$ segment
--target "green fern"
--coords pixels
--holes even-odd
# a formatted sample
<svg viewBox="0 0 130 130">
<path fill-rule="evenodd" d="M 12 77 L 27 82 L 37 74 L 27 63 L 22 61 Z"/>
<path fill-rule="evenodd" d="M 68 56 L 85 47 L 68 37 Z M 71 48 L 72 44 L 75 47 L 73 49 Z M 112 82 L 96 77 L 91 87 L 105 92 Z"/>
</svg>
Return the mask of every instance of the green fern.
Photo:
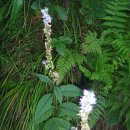
<svg viewBox="0 0 130 130">
<path fill-rule="evenodd" d="M 111 88 L 112 86 L 112 73 L 114 69 L 113 64 L 111 64 L 111 62 L 113 58 L 113 53 L 111 51 L 111 46 L 110 43 L 112 39 L 108 37 L 114 32 L 111 30 L 104 30 L 99 38 L 97 38 L 97 34 L 94 32 L 93 34 L 92 32 L 86 35 L 88 36 L 85 37 L 85 41 L 81 47 L 81 48 L 86 55 L 87 53 L 87 60 L 88 58 L 87 67 L 80 66 L 80 69 L 86 77 L 87 77 L 91 80 L 97 80 L 103 82 L 104 84 L 107 88 Z M 107 48 L 110 48 L 110 49 L 106 49 L 106 47 L 107 45 Z M 92 72 L 89 71 L 91 70 Z M 101 51 L 102 50 L 104 51 Z"/>
<path fill-rule="evenodd" d="M 56 68 L 58 73 L 59 73 L 59 82 L 58 80 L 59 83 L 63 80 L 65 75 L 71 70 L 74 65 L 75 67 L 75 62 L 71 54 L 70 56 L 67 52 L 67 54 L 63 56 L 59 56 L 58 61 L 57 59 L 57 64 Z"/>
<path fill-rule="evenodd" d="M 103 18 L 105 21 L 103 24 L 105 26 L 109 28 L 115 29 L 115 28 L 120 31 L 124 31 L 126 28 L 125 24 L 127 23 L 127 19 L 128 15 L 124 12 L 128 10 L 129 10 L 128 7 L 129 2 L 121 1 L 112 1 L 108 3 L 107 2 L 105 11 L 107 15 L 107 16 Z"/>
<path fill-rule="evenodd" d="M 119 38 L 121 39 L 117 39 L 115 40 L 111 43 L 113 47 L 117 50 L 117 53 L 125 57 L 125 58 L 129 57 L 130 51 L 130 43 L 129 45 L 130 41 L 130 40 L 126 40 L 123 38 Z"/>
<path fill-rule="evenodd" d="M 80 64 L 79 68 L 84 75 L 85 76 L 89 78 L 90 78 L 91 74 L 91 72 L 86 68 L 81 65 Z"/>
<path fill-rule="evenodd" d="M 62 56 L 59 56 L 58 61 L 57 59 L 57 64 L 56 68 L 58 73 L 59 73 L 59 83 L 62 82 L 62 81 L 66 75 L 67 73 L 71 71 L 74 66 L 75 68 L 76 63 L 78 65 L 80 65 L 84 62 L 86 61 L 86 57 L 76 51 L 72 50 L 69 50 L 68 54 L 67 52 L 66 55 Z"/>
<path fill-rule="evenodd" d="M 107 106 L 105 96 L 99 93 L 97 97 L 97 104 L 95 105 L 93 110 L 91 114 L 90 112 L 89 119 L 89 124 L 90 128 L 93 128 L 98 120 L 99 120 L 104 113 Z"/>
<path fill-rule="evenodd" d="M 84 43 L 82 44 L 81 48 L 84 54 L 91 53 L 95 53 L 100 54 L 101 52 L 100 41 L 101 40 L 97 38 L 97 36 L 96 32 L 92 33 L 94 32 L 90 32 L 89 35 L 86 36 L 85 39 Z"/>
</svg>

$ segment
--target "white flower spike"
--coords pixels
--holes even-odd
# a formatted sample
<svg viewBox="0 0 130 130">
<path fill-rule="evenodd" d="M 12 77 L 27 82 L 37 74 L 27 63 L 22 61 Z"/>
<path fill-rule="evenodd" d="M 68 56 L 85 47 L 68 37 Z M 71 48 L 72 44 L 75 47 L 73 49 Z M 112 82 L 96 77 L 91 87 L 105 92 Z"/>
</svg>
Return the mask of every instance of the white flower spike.
<svg viewBox="0 0 130 130">
<path fill-rule="evenodd" d="M 58 80 L 59 76 L 59 75 L 54 69 L 54 65 L 52 59 L 52 54 L 51 50 L 52 52 L 51 39 L 51 31 L 52 33 L 51 28 L 51 21 L 52 19 L 48 12 L 48 8 L 46 7 L 43 9 L 41 9 L 42 17 L 44 25 L 44 29 L 43 30 L 46 38 L 45 39 L 45 46 L 46 56 L 46 60 L 44 60 L 43 59 L 42 64 L 45 65 L 46 70 L 50 71 L 48 73 L 48 74 L 53 80 L 54 81 L 56 82 Z"/>
<path fill-rule="evenodd" d="M 83 93 L 83 95 L 80 100 L 80 108 L 79 115 L 81 118 L 81 130 L 90 130 L 88 123 L 88 117 L 93 108 L 93 105 L 96 104 L 96 97 L 93 91 L 84 90 Z"/>
</svg>

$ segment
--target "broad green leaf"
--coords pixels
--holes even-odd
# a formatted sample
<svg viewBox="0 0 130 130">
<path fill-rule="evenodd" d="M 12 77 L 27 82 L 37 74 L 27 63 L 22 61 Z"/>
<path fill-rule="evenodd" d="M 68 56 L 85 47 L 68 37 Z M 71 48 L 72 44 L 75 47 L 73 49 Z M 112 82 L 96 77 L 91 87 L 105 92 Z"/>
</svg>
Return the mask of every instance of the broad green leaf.
<svg viewBox="0 0 130 130">
<path fill-rule="evenodd" d="M 66 11 L 63 7 L 56 5 L 55 4 L 54 8 L 56 12 L 57 12 L 60 19 L 63 20 L 67 20 L 67 12 Z"/>
<path fill-rule="evenodd" d="M 33 121 L 40 122 L 46 119 L 51 115 L 53 110 L 52 111 L 53 107 L 52 105 L 53 99 L 53 98 L 52 94 L 47 94 L 45 95 L 40 99 L 36 108 L 35 114 L 33 120 Z M 49 114 L 50 115 L 46 115 L 45 114 L 47 111 Z M 44 117 L 43 118 L 44 115 L 46 116 Z"/>
<path fill-rule="evenodd" d="M 74 85 L 70 84 L 66 85 L 64 85 L 60 86 L 61 91 L 63 96 L 72 97 L 81 96 L 82 92 L 81 89 Z"/>
<path fill-rule="evenodd" d="M 43 130 L 61 130 L 62 129 L 69 130 L 70 126 L 70 123 L 68 121 L 61 119 L 63 118 L 59 118 L 53 117 L 55 118 L 52 118 L 46 122 L 46 123 Z"/>
<path fill-rule="evenodd" d="M 54 106 L 52 106 L 49 108 L 48 109 L 41 117 L 37 119 L 38 118 L 34 118 L 29 124 L 30 126 L 33 125 L 39 124 L 41 122 L 46 120 L 53 115 L 54 111 Z"/>
<path fill-rule="evenodd" d="M 52 83 L 52 80 L 47 76 L 40 74 L 35 74 L 42 82 L 51 83 Z"/>
<path fill-rule="evenodd" d="M 12 3 L 13 7 L 12 7 L 11 20 L 12 24 L 16 19 L 20 10 L 21 10 L 23 4 L 23 0 L 13 0 Z"/>
<path fill-rule="evenodd" d="M 62 104 L 62 95 L 61 91 L 59 87 L 55 87 L 54 89 L 54 93 L 60 104 Z"/>
<path fill-rule="evenodd" d="M 59 107 L 59 112 L 58 116 L 60 117 L 65 116 L 77 118 L 78 116 L 77 115 L 79 112 L 79 106 L 75 104 L 70 102 L 68 102 L 61 104 Z"/>
</svg>

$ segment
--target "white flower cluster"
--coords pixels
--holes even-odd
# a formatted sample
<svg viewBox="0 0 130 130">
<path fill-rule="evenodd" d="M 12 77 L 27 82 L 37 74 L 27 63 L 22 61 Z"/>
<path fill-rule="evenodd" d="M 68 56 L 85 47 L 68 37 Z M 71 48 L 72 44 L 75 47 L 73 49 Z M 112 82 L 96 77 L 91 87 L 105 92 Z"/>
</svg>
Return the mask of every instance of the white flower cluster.
<svg viewBox="0 0 130 130">
<path fill-rule="evenodd" d="M 80 108 L 79 115 L 81 118 L 81 130 L 90 130 L 88 123 L 88 118 L 89 114 L 92 110 L 93 109 L 93 105 L 96 104 L 96 97 L 93 91 L 84 90 L 83 93 L 83 95 L 80 100 Z"/>
<path fill-rule="evenodd" d="M 51 17 L 48 13 L 48 8 L 45 7 L 44 9 L 41 9 L 42 16 L 44 24 L 47 25 L 50 23 L 51 23 L 52 18 Z"/>
</svg>

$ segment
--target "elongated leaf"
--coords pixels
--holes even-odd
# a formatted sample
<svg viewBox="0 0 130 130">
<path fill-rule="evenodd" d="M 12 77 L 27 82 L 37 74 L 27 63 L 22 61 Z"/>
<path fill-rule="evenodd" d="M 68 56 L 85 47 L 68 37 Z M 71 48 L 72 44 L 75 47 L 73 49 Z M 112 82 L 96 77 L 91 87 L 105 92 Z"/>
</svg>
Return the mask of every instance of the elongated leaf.
<svg viewBox="0 0 130 130">
<path fill-rule="evenodd" d="M 51 83 L 52 83 L 52 80 L 47 76 L 40 74 L 35 74 L 42 82 Z"/>
<path fill-rule="evenodd" d="M 70 102 L 68 102 L 61 104 L 59 107 L 59 115 L 58 116 L 60 117 L 65 116 L 69 116 L 75 118 L 79 117 L 77 115 L 79 112 L 79 106 L 75 104 Z"/>
<path fill-rule="evenodd" d="M 55 87 L 54 89 L 54 93 L 60 104 L 62 104 L 62 95 L 61 91 L 59 87 Z"/>
<path fill-rule="evenodd" d="M 23 4 L 23 0 L 13 0 L 12 3 L 13 4 L 11 16 L 11 22 L 14 22 L 16 19 L 20 10 L 21 10 Z"/>
<path fill-rule="evenodd" d="M 70 123 L 68 121 L 61 119 L 63 118 L 59 118 L 53 117 L 55 118 L 52 118 L 46 122 L 46 123 L 43 130 L 61 130 L 62 129 L 69 130 L 70 126 Z"/>
<path fill-rule="evenodd" d="M 35 114 L 32 122 L 36 121 L 36 122 L 40 123 L 42 121 L 46 119 L 52 114 L 53 108 L 52 104 L 53 100 L 53 98 L 52 94 L 47 94 L 45 95 L 40 99 L 36 108 Z M 50 115 L 46 115 L 46 112 L 50 113 L 48 114 Z M 44 116 L 46 117 L 43 117 Z"/>
<path fill-rule="evenodd" d="M 66 85 L 64 85 L 60 86 L 61 91 L 63 96 L 72 97 L 81 96 L 82 92 L 81 89 L 74 85 L 70 84 Z"/>
<path fill-rule="evenodd" d="M 67 13 L 65 9 L 63 7 L 59 6 L 56 5 L 54 8 L 56 12 L 57 12 L 60 19 L 63 20 L 67 20 Z"/>
</svg>

